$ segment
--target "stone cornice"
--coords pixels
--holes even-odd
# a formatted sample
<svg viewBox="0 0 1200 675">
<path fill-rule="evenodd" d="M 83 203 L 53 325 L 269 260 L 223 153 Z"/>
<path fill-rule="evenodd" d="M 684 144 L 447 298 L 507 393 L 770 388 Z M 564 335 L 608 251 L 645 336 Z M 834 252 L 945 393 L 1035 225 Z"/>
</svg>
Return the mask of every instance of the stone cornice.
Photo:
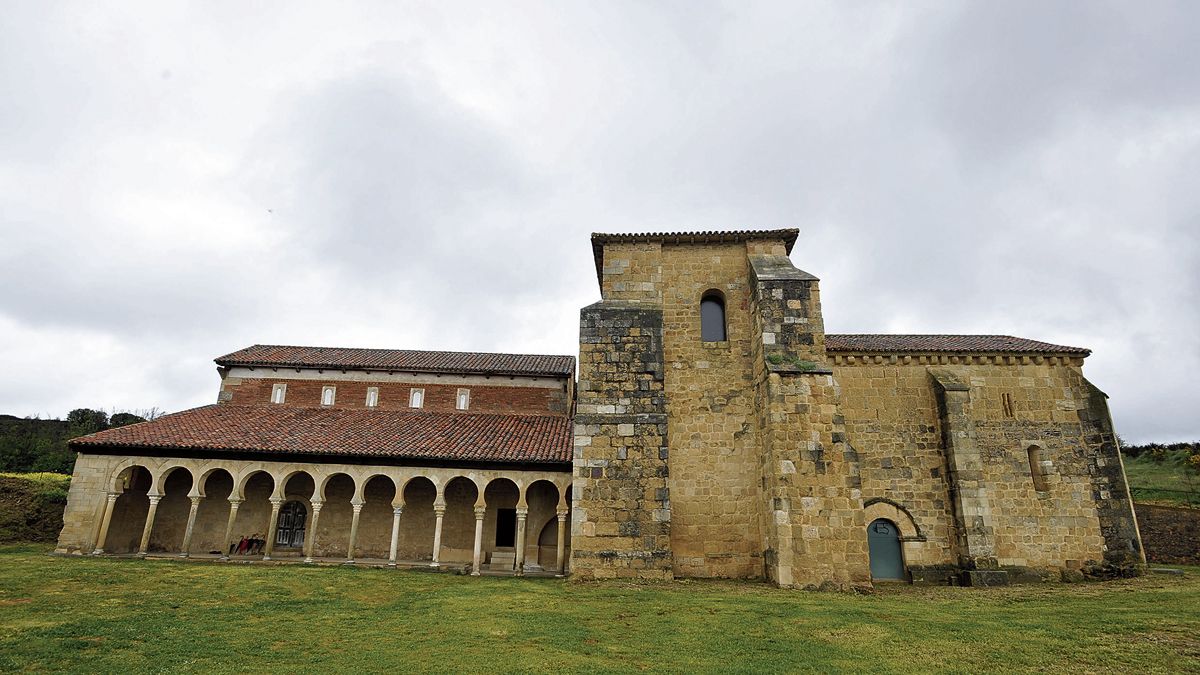
<svg viewBox="0 0 1200 675">
<path fill-rule="evenodd" d="M 909 365 L 1041 365 L 1082 366 L 1085 358 L 1081 355 L 1063 354 L 1021 354 L 961 352 L 897 353 L 861 352 L 840 351 L 828 353 L 830 361 L 836 366 Z"/>
</svg>

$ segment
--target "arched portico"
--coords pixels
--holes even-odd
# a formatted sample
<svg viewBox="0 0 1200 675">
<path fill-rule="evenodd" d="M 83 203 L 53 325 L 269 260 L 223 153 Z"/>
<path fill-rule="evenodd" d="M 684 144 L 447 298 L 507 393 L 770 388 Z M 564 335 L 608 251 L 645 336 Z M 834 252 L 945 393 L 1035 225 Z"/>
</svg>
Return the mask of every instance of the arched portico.
<svg viewBox="0 0 1200 675">
<path fill-rule="evenodd" d="M 96 553 L 136 553 L 148 529 L 146 552 L 149 556 L 180 555 L 286 560 L 348 560 L 351 536 L 356 536 L 354 558 L 359 562 L 403 566 L 416 564 L 471 565 L 477 572 L 498 548 L 515 557 L 518 538 L 514 527 L 510 546 L 497 546 L 497 526 L 500 510 L 521 511 L 525 521 L 523 572 L 554 571 L 558 553 L 543 553 L 540 542 L 547 525 L 567 515 L 565 489 L 571 477 L 566 472 L 477 470 L 430 467 L 400 467 L 181 458 L 113 457 L 98 484 L 97 511 L 91 521 Z M 304 506 L 304 545 L 298 549 L 293 538 L 279 543 L 280 512 L 292 501 Z M 237 545 L 244 539 L 263 540 L 262 550 L 237 553 Z M 108 520 L 107 546 L 100 548 L 100 531 Z M 157 502 L 153 521 L 147 521 L 153 496 Z M 359 507 L 358 530 L 354 532 L 355 502 Z M 474 566 L 477 541 L 481 565 Z"/>
</svg>

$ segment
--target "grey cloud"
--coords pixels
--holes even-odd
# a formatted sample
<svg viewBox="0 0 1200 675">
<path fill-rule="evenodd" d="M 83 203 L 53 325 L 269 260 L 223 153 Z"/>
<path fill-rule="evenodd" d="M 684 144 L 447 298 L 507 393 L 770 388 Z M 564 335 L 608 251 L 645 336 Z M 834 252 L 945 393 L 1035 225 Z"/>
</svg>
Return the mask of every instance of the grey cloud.
<svg viewBox="0 0 1200 675">
<path fill-rule="evenodd" d="M 9 249 L 0 251 L 0 320 L 16 321 L 26 335 L 98 334 L 147 362 L 141 390 L 121 379 L 119 366 L 95 366 L 95 377 L 142 405 L 179 406 L 212 398 L 211 357 L 253 341 L 575 352 L 577 308 L 597 298 L 587 232 L 799 226 L 796 265 L 821 276 L 830 331 L 1003 332 L 1094 347 L 1086 372 L 1111 395 L 1119 429 L 1131 439 L 1200 437 L 1187 412 L 1200 404 L 1187 378 L 1200 368 L 1200 200 L 1192 185 L 1200 167 L 1200 76 L 1194 67 L 1200 12 L 1191 3 L 965 3 L 952 8 L 830 4 L 611 3 L 602 5 L 532 5 L 499 14 L 472 7 L 368 5 L 337 13 L 249 11 L 233 28 L 219 10 L 150 14 L 137 30 L 57 28 L 58 17 L 35 7 L 1 32 L 0 87 L 22 94 L 0 112 L 0 220 Z M 0 412 L 62 409 L 65 399 L 46 389 L 33 402 L 0 397 Z M 187 50 L 166 39 L 187 30 Z M 71 108 L 80 91 L 88 91 L 89 105 Z"/>
</svg>

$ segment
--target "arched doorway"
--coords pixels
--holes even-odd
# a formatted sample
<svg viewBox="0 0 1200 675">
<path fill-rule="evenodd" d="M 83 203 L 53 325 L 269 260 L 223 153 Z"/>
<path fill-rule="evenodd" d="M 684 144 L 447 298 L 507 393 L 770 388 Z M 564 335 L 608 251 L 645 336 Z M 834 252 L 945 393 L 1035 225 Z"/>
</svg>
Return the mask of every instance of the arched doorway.
<svg viewBox="0 0 1200 675">
<path fill-rule="evenodd" d="M 292 500 L 284 503 L 279 512 L 275 543 L 276 548 L 303 548 L 305 539 L 307 516 L 307 510 L 304 504 L 299 501 Z"/>
<path fill-rule="evenodd" d="M 904 567 L 899 537 L 899 528 L 892 522 L 883 518 L 872 521 L 868 527 L 868 539 L 871 577 L 876 580 L 901 580 L 905 578 Z"/>
</svg>

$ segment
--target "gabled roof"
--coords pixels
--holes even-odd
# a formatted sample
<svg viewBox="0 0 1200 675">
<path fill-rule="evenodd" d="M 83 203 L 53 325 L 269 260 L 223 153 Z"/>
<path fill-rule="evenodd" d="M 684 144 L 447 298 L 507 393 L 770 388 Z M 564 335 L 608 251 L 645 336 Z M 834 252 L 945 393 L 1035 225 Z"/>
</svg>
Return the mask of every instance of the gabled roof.
<svg viewBox="0 0 1200 675">
<path fill-rule="evenodd" d="M 227 366 L 391 370 L 415 372 L 564 377 L 572 377 L 575 370 L 575 356 L 404 350 L 266 345 L 255 345 L 214 359 L 219 366 Z"/>
<path fill-rule="evenodd" d="M 771 230 L 738 230 L 687 232 L 619 233 L 592 233 L 591 240 L 598 281 L 603 284 L 603 267 L 604 245 L 610 243 L 641 243 L 688 244 L 721 243 L 733 243 L 768 240 L 783 241 L 789 254 L 793 247 L 799 232 L 795 227 Z"/>
<path fill-rule="evenodd" d="M 305 408 L 278 406 L 241 406 L 218 404 L 191 409 L 149 421 L 73 439 L 69 445 L 76 450 L 115 448 L 207 451 L 241 453 L 253 453 L 505 463 L 564 464 L 572 461 L 572 423 L 570 418 L 558 416 L 485 415 L 353 409 Z"/>
<path fill-rule="evenodd" d="M 826 334 L 825 339 L 826 350 L 830 352 L 858 352 L 911 353 L 932 352 L 1068 354 L 1086 356 L 1092 352 L 1085 348 L 1059 345 L 1033 340 L 1003 335 L 940 335 L 884 334 Z"/>
</svg>

